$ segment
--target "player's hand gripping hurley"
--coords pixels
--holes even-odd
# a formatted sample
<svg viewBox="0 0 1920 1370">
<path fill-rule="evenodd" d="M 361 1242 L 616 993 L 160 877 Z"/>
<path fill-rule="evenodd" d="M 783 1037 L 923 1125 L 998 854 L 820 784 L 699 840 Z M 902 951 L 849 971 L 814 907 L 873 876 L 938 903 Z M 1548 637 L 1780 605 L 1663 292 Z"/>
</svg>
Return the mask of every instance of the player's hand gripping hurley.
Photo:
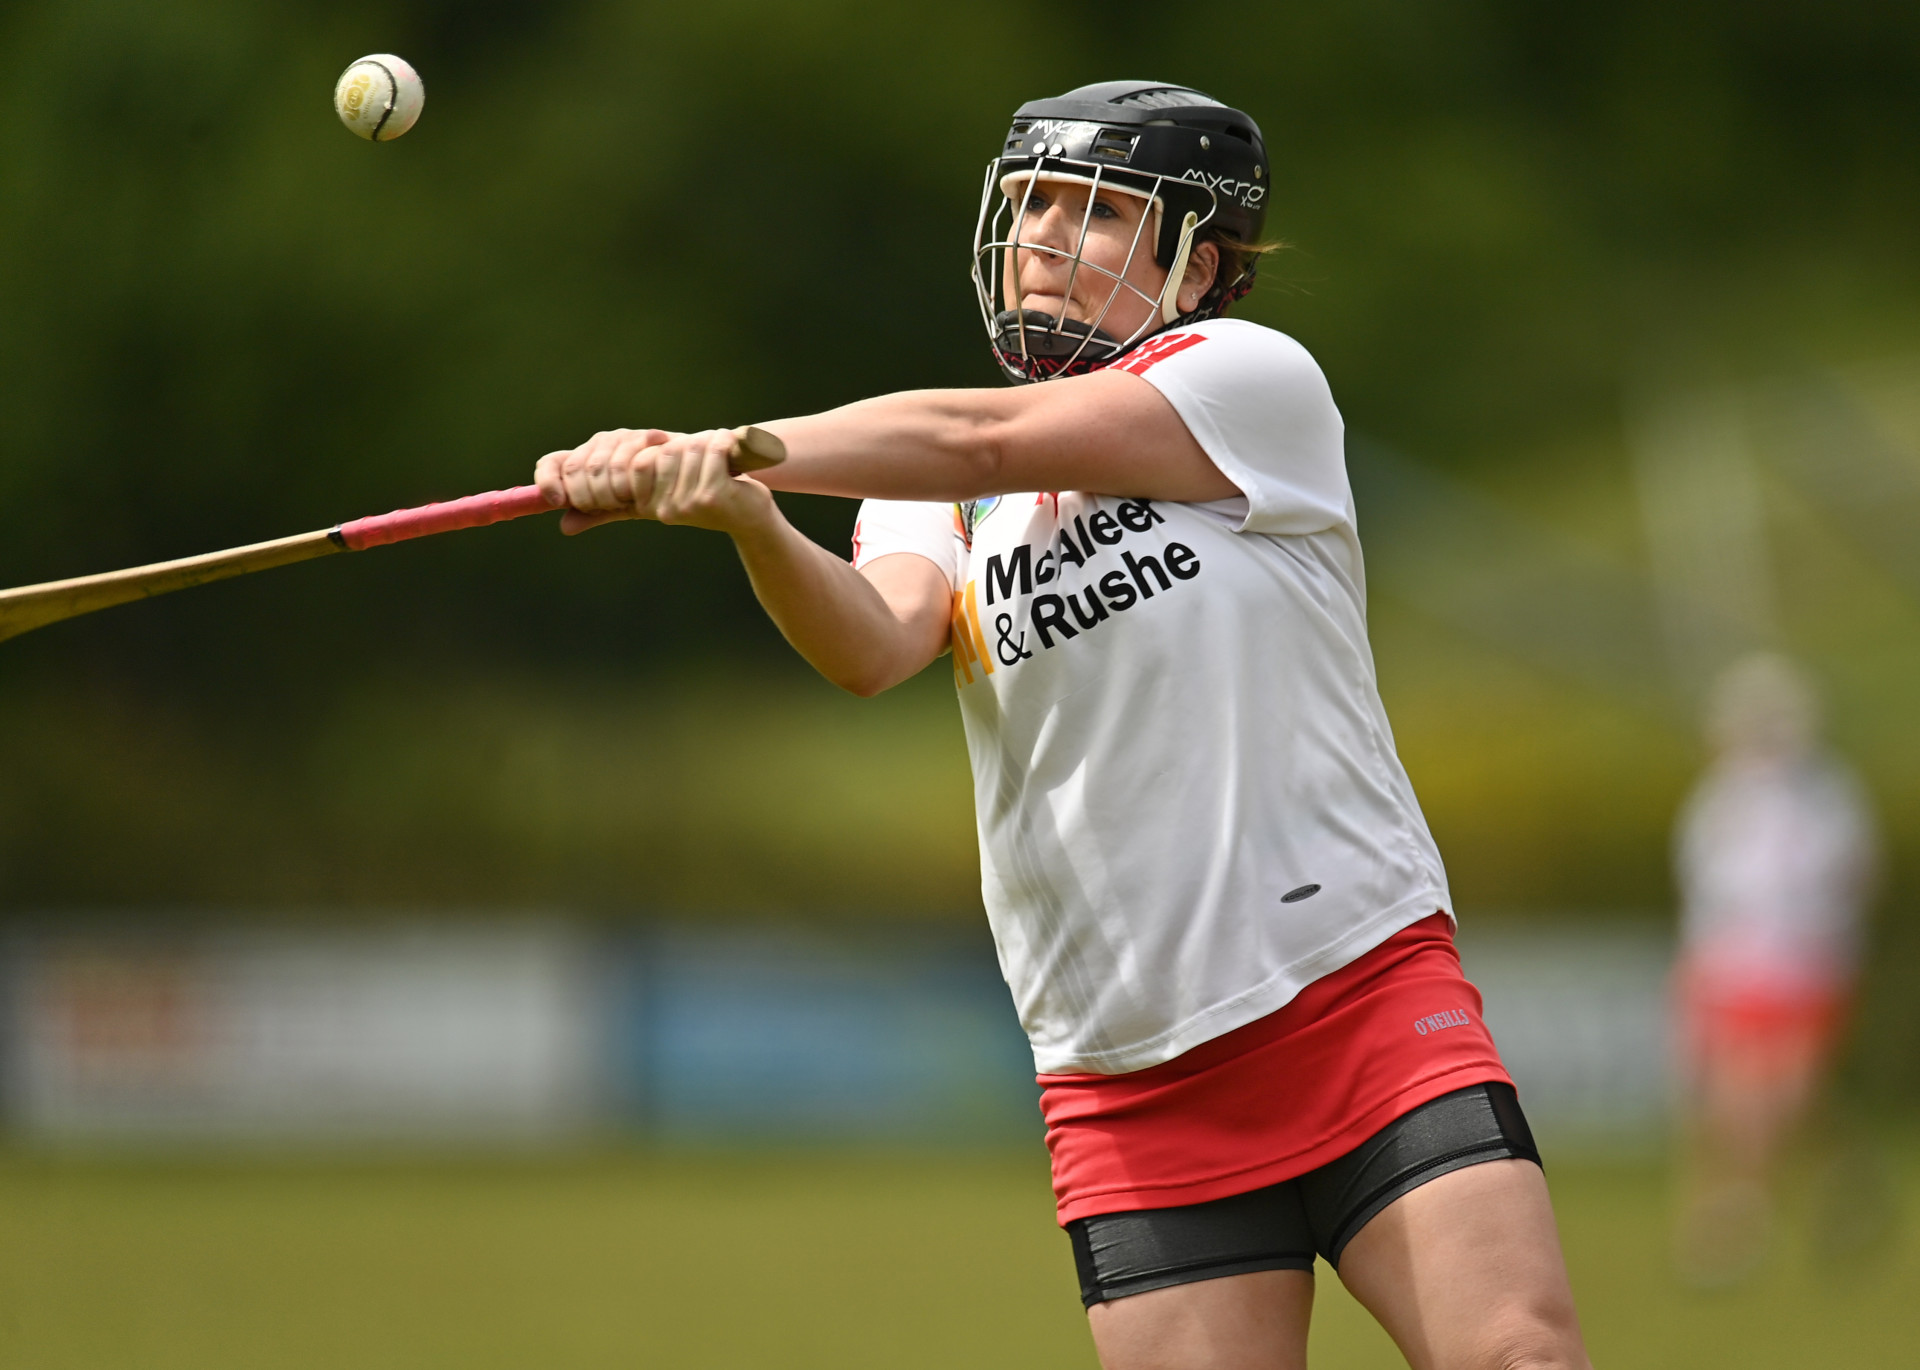
<svg viewBox="0 0 1920 1370">
<path fill-rule="evenodd" d="M 355 520 L 331 528 L 231 549 L 134 568 L 0 591 L 0 641 L 58 621 L 131 601 L 344 551 L 355 551 L 424 536 L 511 520 L 553 510 L 537 485 L 527 485 Z M 750 425 L 733 431 L 737 446 L 730 465 L 736 474 L 771 467 L 785 460 L 785 449 L 778 436 Z"/>
</svg>

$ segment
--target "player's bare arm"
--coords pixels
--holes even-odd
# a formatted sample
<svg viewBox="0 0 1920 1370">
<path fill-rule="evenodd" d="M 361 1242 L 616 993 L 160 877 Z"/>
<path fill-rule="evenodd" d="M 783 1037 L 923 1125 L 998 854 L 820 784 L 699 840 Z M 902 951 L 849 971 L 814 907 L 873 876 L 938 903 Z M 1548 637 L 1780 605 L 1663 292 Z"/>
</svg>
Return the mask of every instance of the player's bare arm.
<svg viewBox="0 0 1920 1370">
<path fill-rule="evenodd" d="M 733 436 L 725 431 L 675 435 L 656 429 L 616 429 L 540 460 L 535 479 L 552 503 L 567 506 L 562 530 L 574 534 L 610 520 L 640 518 L 709 528 L 732 534 L 760 601 L 793 646 L 830 680 L 860 695 L 874 694 L 920 671 L 944 648 L 949 607 L 945 577 L 932 564 L 911 556 L 885 558 L 860 572 L 805 539 L 782 518 L 767 489 L 843 496 L 947 502 L 1029 490 L 1067 490 L 1181 502 L 1213 501 L 1239 493 L 1202 450 L 1170 403 L 1154 387 L 1125 372 L 1096 371 L 1037 387 L 903 392 L 765 426 L 785 441 L 788 461 L 755 479 L 728 475 Z M 1135 248 L 1158 217 L 1139 196 L 1066 184 L 1039 183 L 1023 187 L 1018 249 L 1005 254 L 1004 288 L 1023 310 L 1131 335 L 1153 326 L 1165 309 L 1193 309 L 1215 282 L 1219 249 L 1205 242 L 1171 270 Z"/>
<path fill-rule="evenodd" d="M 1022 491 L 1061 490 L 1179 502 L 1205 502 L 1241 493 L 1210 460 L 1165 397 L 1145 380 L 1122 372 L 1103 372 L 1015 390 L 913 391 L 866 401 L 820 415 L 768 424 L 788 444 L 789 463 L 766 480 L 775 489 L 876 498 L 959 501 Z"/>
<path fill-rule="evenodd" d="M 638 518 L 711 529 L 731 535 L 762 606 L 798 652 L 828 679 L 856 694 L 871 696 L 919 672 L 944 649 L 951 600 L 944 576 L 933 564 L 913 555 L 884 558 L 861 572 L 804 536 L 784 518 L 766 485 L 730 471 L 737 440 L 729 430 L 674 436 L 655 430 L 623 430 L 599 435 L 580 448 L 547 455 L 536 468 L 537 481 L 551 503 L 568 505 L 562 528 L 575 533 L 609 520 Z"/>
<path fill-rule="evenodd" d="M 822 414 L 765 424 L 787 443 L 788 462 L 760 480 L 774 489 L 862 498 L 956 501 L 1029 490 L 1064 490 L 1186 502 L 1225 498 L 1239 492 L 1209 460 L 1170 404 L 1154 387 L 1125 372 L 1098 371 L 1016 389 L 922 390 L 877 397 Z M 1004 254 L 1003 289 L 1026 317 L 1059 319 L 1124 337 L 1154 326 L 1160 313 L 1194 309 L 1215 284 L 1220 258 L 1215 244 L 1201 242 L 1171 270 L 1137 249 L 1142 236 L 1157 230 L 1159 212 L 1135 194 L 1041 181 L 1019 187 L 1018 248 Z M 699 435 L 669 435 L 656 430 L 620 430 L 597 435 L 570 453 L 550 457 L 568 504 L 577 512 L 637 515 L 628 496 L 636 477 L 642 487 L 659 478 L 651 468 L 663 462 L 674 469 L 706 441 Z M 570 532 L 592 524 L 570 519 Z"/>
<path fill-rule="evenodd" d="M 905 392 L 860 402 L 821 414 L 763 424 L 786 443 L 788 461 L 755 477 L 772 489 L 850 497 L 948 502 L 1030 490 L 1074 490 L 1125 497 L 1195 502 L 1231 497 L 1239 491 L 1211 462 L 1167 400 L 1152 385 L 1127 373 L 1105 372 L 1017 390 L 930 390 Z M 576 512 L 658 518 L 636 507 L 633 493 L 665 484 L 671 508 L 671 486 L 713 437 L 707 434 L 665 434 L 655 430 L 615 430 L 542 460 L 535 479 Z M 568 532 L 592 525 L 589 520 L 568 520 Z"/>
<path fill-rule="evenodd" d="M 786 441 L 788 461 L 756 476 L 732 476 L 727 468 L 735 440 L 729 431 L 671 435 L 658 430 L 616 430 L 540 460 L 535 479 L 552 503 L 567 505 L 562 528 L 572 534 L 614 519 L 642 518 L 714 529 L 732 535 L 762 605 L 798 652 L 832 681 L 862 696 L 884 690 L 925 668 L 944 648 L 949 606 L 945 576 L 920 557 L 887 558 L 862 573 L 801 535 L 781 516 L 768 487 L 808 493 L 947 502 L 1027 490 L 1073 490 L 1186 503 L 1226 498 L 1239 492 L 1203 452 L 1168 401 L 1148 383 L 1125 373 L 1103 372 L 1015 390 L 929 390 L 885 396 L 818 415 L 764 425 Z"/>
</svg>

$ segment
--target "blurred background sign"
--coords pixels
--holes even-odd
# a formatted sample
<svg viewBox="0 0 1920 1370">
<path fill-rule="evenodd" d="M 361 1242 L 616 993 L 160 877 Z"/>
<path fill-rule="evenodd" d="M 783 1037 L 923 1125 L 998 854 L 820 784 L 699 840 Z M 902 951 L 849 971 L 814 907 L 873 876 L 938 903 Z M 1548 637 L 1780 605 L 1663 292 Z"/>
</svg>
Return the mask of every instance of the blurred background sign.
<svg viewBox="0 0 1920 1370">
<path fill-rule="evenodd" d="M 618 936 L 546 923 L 515 926 L 451 921 L 348 930 L 139 931 L 128 918 L 101 927 L 15 936 L 8 956 L 3 1037 L 8 1125 L 32 1142 L 292 1142 L 302 1144 L 567 1145 L 626 1137 L 665 1143 L 920 1143 L 952 1149 L 1033 1140 L 1039 1127 L 1031 1061 L 986 939 L 876 927 L 861 933 L 749 926 L 717 931 L 667 925 Z"/>
<path fill-rule="evenodd" d="M 15 937 L 8 958 L 4 1053 L 8 1125 L 35 1144 L 186 1141 L 570 1146 L 621 1137 L 677 1146 L 794 1144 L 927 1145 L 949 1150 L 1031 1143 L 1041 1134 L 1031 1059 L 985 938 L 872 925 L 860 930 L 746 925 L 717 930 L 668 923 L 615 936 L 547 923 L 508 927 L 448 921 L 370 929 L 134 933 L 128 921 L 102 928 Z M 1466 968 L 1485 994 L 1487 1017 L 1543 1138 L 1588 1150 L 1655 1144 L 1666 1123 L 1668 938 L 1646 927 L 1600 925 L 1472 930 L 1465 941 Z"/>
<path fill-rule="evenodd" d="M 201 1140 L 512 1142 L 565 1139 L 598 1122 L 598 968 L 580 939 L 551 929 L 509 930 L 430 925 L 377 931 L 56 934 L 15 939 L 8 967 L 7 1091 L 12 1124 L 36 1141 Z"/>
</svg>

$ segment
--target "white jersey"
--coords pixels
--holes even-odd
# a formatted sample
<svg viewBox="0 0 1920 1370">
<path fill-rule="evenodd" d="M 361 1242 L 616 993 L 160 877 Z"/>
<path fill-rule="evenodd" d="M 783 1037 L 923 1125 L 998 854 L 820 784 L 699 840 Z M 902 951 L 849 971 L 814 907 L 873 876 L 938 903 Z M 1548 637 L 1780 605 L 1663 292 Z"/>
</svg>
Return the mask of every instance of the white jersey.
<svg viewBox="0 0 1920 1370">
<path fill-rule="evenodd" d="M 1860 917 L 1875 860 L 1872 826 L 1864 800 L 1850 774 L 1829 758 L 1729 761 L 1710 770 L 1687 802 L 1678 825 L 1676 861 L 1682 898 L 1682 942 L 1688 957 L 1710 973 L 1777 983 L 1805 981 L 1827 984 L 1849 977 L 1856 959 Z"/>
<path fill-rule="evenodd" d="M 1042 1073 L 1120 1073 L 1151 1066 L 1281 1008 L 1307 984 L 1350 962 L 1401 928 L 1451 906 L 1441 862 L 1393 745 L 1366 636 L 1363 569 L 1343 451 L 1343 424 L 1318 365 L 1292 338 L 1247 322 L 1220 319 L 1154 337 L 1115 366 L 1156 385 L 1242 496 L 1207 504 L 1176 504 L 1066 492 L 1012 494 L 961 506 L 868 500 L 856 528 L 855 565 L 907 552 L 935 562 L 953 586 L 952 660 L 973 764 L 984 895 L 1004 972 Z"/>
</svg>

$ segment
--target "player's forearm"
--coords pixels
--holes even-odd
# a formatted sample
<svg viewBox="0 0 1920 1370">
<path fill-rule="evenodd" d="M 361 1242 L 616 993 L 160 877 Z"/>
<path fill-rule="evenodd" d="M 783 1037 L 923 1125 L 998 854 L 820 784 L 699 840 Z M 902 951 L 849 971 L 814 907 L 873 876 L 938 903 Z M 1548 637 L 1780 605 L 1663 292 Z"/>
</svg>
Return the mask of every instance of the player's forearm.
<svg viewBox="0 0 1920 1370">
<path fill-rule="evenodd" d="M 808 539 L 781 517 L 751 530 L 734 532 L 734 542 L 760 603 L 790 644 L 827 679 L 857 695 L 872 696 L 919 672 L 937 653 L 937 645 L 925 643 L 909 624 L 903 623 L 873 585 L 849 564 Z"/>
<path fill-rule="evenodd" d="M 786 442 L 788 461 L 755 477 L 776 489 L 851 497 L 954 502 L 1023 491 L 1076 490 L 1123 497 L 1192 501 L 1226 498 L 1238 491 L 1203 452 L 1167 399 L 1139 377 L 1110 372 L 1009 389 L 907 391 L 860 402 L 824 413 L 765 424 Z"/>
<path fill-rule="evenodd" d="M 964 501 L 988 495 L 1004 463 L 1004 434 L 1009 408 L 1003 391 L 926 390 L 902 392 L 854 403 L 827 412 L 765 424 L 786 443 L 788 459 L 782 466 L 756 476 L 774 489 L 857 498 L 882 498 L 936 502 Z"/>
</svg>

